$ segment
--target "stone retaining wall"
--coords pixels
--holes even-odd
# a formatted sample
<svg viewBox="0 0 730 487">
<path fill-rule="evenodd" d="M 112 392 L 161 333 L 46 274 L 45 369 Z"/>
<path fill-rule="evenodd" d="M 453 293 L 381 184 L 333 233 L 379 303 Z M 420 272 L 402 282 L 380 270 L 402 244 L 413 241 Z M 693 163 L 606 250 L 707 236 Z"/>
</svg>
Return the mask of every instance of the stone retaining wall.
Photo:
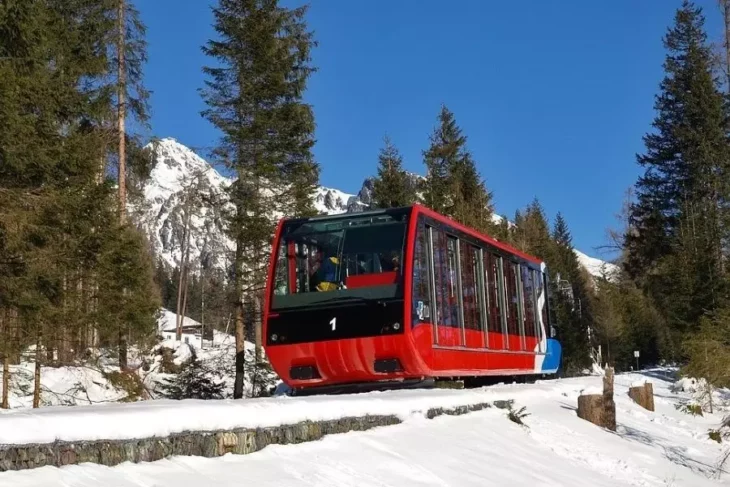
<svg viewBox="0 0 730 487">
<path fill-rule="evenodd" d="M 241 429 L 226 431 L 194 431 L 175 434 L 165 437 L 125 440 L 108 440 L 65 442 L 35 445 L 0 445 L 0 471 L 31 469 L 46 466 L 62 466 L 89 462 L 110 466 L 126 462 L 146 462 L 159 460 L 173 455 L 215 457 L 228 453 L 237 454 L 249 454 L 260 450 L 271 444 L 290 444 L 317 440 L 326 435 L 354 431 L 364 431 L 375 427 L 399 424 L 401 420 L 395 415 L 380 415 L 378 416 L 350 417 L 318 422 L 307 421 L 296 424 L 269 428 Z M 430 419 L 442 415 L 459 415 L 492 407 L 489 402 L 450 408 L 434 408 L 426 411 L 425 416 Z M 500 408 L 510 407 L 511 402 L 497 401 L 493 404 Z"/>
</svg>

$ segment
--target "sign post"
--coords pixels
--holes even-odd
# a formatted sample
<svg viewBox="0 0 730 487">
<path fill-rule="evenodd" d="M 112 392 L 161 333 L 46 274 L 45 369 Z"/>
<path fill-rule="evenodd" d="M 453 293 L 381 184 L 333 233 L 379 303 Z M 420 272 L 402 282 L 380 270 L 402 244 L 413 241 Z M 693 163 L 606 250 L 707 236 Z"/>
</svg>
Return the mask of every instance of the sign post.
<svg viewBox="0 0 730 487">
<path fill-rule="evenodd" d="M 634 350 L 634 356 L 636 359 L 636 369 L 638 372 L 639 368 L 639 361 L 640 353 L 637 349 L 635 352 Z"/>
</svg>

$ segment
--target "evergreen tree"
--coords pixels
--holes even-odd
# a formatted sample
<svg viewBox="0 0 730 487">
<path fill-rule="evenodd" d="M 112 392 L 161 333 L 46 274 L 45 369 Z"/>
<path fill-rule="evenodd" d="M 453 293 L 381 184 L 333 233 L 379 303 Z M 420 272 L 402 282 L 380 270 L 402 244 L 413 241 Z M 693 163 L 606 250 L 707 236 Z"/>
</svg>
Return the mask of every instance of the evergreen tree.
<svg viewBox="0 0 730 487">
<path fill-rule="evenodd" d="M 430 148 L 424 152 L 424 162 L 427 172 L 423 187 L 423 199 L 425 204 L 436 212 L 445 213 L 450 203 L 449 198 L 449 180 L 450 170 L 459 154 L 459 149 L 464 145 L 466 140 L 457 126 L 453 114 L 443 105 L 438 118 L 439 123 L 430 137 Z"/>
<path fill-rule="evenodd" d="M 724 101 L 711 67 L 711 50 L 707 44 L 702 10 L 685 0 L 675 15 L 675 23 L 665 36 L 664 43 L 668 52 L 664 66 L 666 75 L 661 83 L 655 106 L 658 113 L 653 125 L 656 131 L 645 136 L 646 153 L 638 157 L 638 161 L 645 171 L 636 184 L 637 201 L 630 209 L 630 230 L 624 238 L 627 250 L 626 269 L 658 303 L 673 328 L 680 333 L 697 329 L 700 316 L 723 305 L 727 288 L 724 251 L 728 241 L 728 202 L 730 198 L 730 185 L 727 180 L 730 157 Z"/>
<path fill-rule="evenodd" d="M 88 346 L 95 346 L 99 333 L 105 334 L 114 326 L 101 318 L 99 295 L 108 290 L 100 286 L 101 256 L 110 239 L 120 239 L 113 187 L 101 177 L 100 167 L 107 153 L 108 135 L 105 125 L 112 110 L 111 98 L 104 82 L 109 64 L 106 46 L 111 22 L 107 3 L 89 0 L 69 0 L 62 2 L 4 2 L 0 7 L 0 27 L 4 32 L 0 39 L 0 126 L 0 189 L 15 202 L 7 207 L 19 223 L 9 226 L 7 257 L 24 264 L 16 269 L 13 285 L 2 305 L 21 329 L 13 338 L 18 338 L 21 346 L 37 344 L 37 377 L 43 360 L 40 350 L 46 350 L 48 360 L 56 353 L 61 361 L 70 361 Z M 148 288 L 141 291 L 130 288 L 130 293 L 113 312 L 117 314 L 127 312 L 127 301 L 135 314 L 146 313 L 144 322 L 154 328 L 154 305 L 147 305 L 138 299 L 155 296 Z M 123 250 L 142 249 L 141 253 L 121 262 L 137 269 L 136 279 L 151 278 L 151 274 L 138 265 L 144 262 L 147 247 L 130 245 L 128 240 L 121 239 L 129 245 Z M 109 272 L 109 284 L 114 284 L 124 276 L 123 270 L 119 275 Z M 40 403 L 38 388 L 34 404 Z"/>
<path fill-rule="evenodd" d="M 513 231 L 512 243 L 521 250 L 531 254 L 550 263 L 553 257 L 552 253 L 553 249 L 550 233 L 549 225 L 543 209 L 539 202 L 536 198 L 523 212 L 517 211 L 515 217 L 515 225 Z"/>
<path fill-rule="evenodd" d="M 565 247 L 572 247 L 572 237 L 568 228 L 567 223 L 560 212 L 558 212 L 555 219 L 553 233 L 552 237 L 556 243 Z"/>
<path fill-rule="evenodd" d="M 379 158 L 378 175 L 374 182 L 372 198 L 372 208 L 390 208 L 410 205 L 416 200 L 416 196 L 411 185 L 409 183 L 407 174 L 402 167 L 402 157 L 397 149 L 392 143 L 389 137 L 386 136 L 384 140 L 384 146 L 380 151 Z"/>
<path fill-rule="evenodd" d="M 235 209 L 230 217 L 229 232 L 236 245 L 234 266 L 236 302 L 236 379 L 233 396 L 239 398 L 243 396 L 244 324 L 246 302 L 250 303 L 256 332 L 256 363 L 261 360 L 261 294 L 265 281 L 268 247 L 274 228 L 273 209 L 287 215 L 313 213 L 312 193 L 318 177 L 318 169 L 312 155 L 314 119 L 311 107 L 302 101 L 306 83 L 313 69 L 309 64 L 313 39 L 305 24 L 306 7 L 291 9 L 280 6 L 277 0 L 220 0 L 214 10 L 214 27 L 219 39 L 208 41 L 203 51 L 216 62 L 215 66 L 203 68 L 207 78 L 203 97 L 208 107 L 203 113 L 223 134 L 215 154 L 236 174 L 236 180 L 230 187 L 231 202 Z"/>
<path fill-rule="evenodd" d="M 466 138 L 456 123 L 454 115 L 443 105 L 438 118 L 439 123 L 430 137 L 431 146 L 424 153 L 424 160 L 427 170 L 427 175 L 423 185 L 423 199 L 425 204 L 435 211 L 445 214 L 468 226 L 483 230 L 492 229 L 492 194 L 488 192 L 479 175 L 472 157 L 465 147 Z"/>
<path fill-rule="evenodd" d="M 143 83 L 143 69 L 147 59 L 146 27 L 134 5 L 133 0 L 103 0 L 107 20 L 108 70 L 111 75 L 107 89 L 109 94 L 113 94 L 112 105 L 116 122 L 116 151 L 119 212 L 121 222 L 125 223 L 127 212 L 127 182 L 131 174 L 140 170 L 140 165 L 144 168 L 146 158 L 140 153 L 139 140 L 129 129 L 129 119 L 146 128 L 149 118 L 149 93 Z"/>
<path fill-rule="evenodd" d="M 553 297 L 553 308 L 556 324 L 563 349 L 565 371 L 570 374 L 577 373 L 590 365 L 589 329 L 595 327 L 593 312 L 593 298 L 591 290 L 591 278 L 580 265 L 571 243 L 570 233 L 563 217 L 555 223 L 553 230 L 552 250 L 546 249 L 548 255 L 547 259 L 551 278 L 551 293 Z M 534 214 L 540 210 L 536 202 L 532 204 Z"/>
<path fill-rule="evenodd" d="M 221 381 L 220 375 L 218 371 L 208 366 L 198 358 L 194 348 L 190 346 L 190 351 L 192 355 L 191 361 L 183 367 L 182 371 L 173 378 L 168 380 L 161 388 L 164 395 L 169 398 L 177 400 L 188 399 L 201 399 L 205 400 L 218 399 L 223 399 L 225 396 L 225 382 Z"/>
</svg>

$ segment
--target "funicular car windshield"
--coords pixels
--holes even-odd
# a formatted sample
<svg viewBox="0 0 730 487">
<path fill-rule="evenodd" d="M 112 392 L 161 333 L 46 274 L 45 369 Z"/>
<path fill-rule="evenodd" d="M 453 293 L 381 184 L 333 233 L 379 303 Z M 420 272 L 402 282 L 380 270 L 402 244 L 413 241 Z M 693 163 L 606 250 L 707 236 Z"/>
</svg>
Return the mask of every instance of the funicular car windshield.
<svg viewBox="0 0 730 487">
<path fill-rule="evenodd" d="M 402 297 L 402 267 L 407 215 L 405 211 L 361 215 L 287 222 L 283 225 L 274 273 L 275 278 L 271 309 L 293 308 L 340 301 L 397 298 Z"/>
</svg>

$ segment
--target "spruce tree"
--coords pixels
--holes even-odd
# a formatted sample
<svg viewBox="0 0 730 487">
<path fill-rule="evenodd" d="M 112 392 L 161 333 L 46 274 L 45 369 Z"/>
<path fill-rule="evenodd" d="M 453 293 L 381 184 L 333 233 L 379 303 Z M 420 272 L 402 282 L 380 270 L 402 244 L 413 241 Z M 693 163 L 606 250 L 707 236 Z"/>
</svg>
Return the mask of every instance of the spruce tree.
<svg viewBox="0 0 730 487">
<path fill-rule="evenodd" d="M 0 191 L 6 191 L 16 203 L 10 207 L 19 223 L 12 226 L 10 258 L 20 257 L 26 265 L 18 271 L 7 308 L 23 328 L 19 334 L 23 346 L 38 344 L 37 373 L 43 359 L 39 350 L 57 351 L 61 361 L 71 361 L 88 345 L 93 345 L 101 327 L 112 326 L 99 319 L 99 286 L 100 258 L 104 242 L 117 237 L 116 202 L 111 184 L 100 177 L 100 167 L 107 153 L 109 135 L 106 124 L 112 111 L 110 92 L 105 84 L 109 62 L 107 46 L 111 22 L 107 3 L 90 0 L 69 0 L 62 2 L 5 2 L 0 7 L 0 27 L 9 35 L 0 37 L 0 75 L 2 79 L 0 93 Z M 133 302 L 134 312 L 146 312 L 146 323 L 154 325 L 152 307 Z M 130 300 L 153 295 L 148 288 L 128 296 Z M 137 267 L 137 280 L 152 275 Z M 114 313 L 121 313 L 126 308 L 121 302 Z M 112 283 L 121 276 L 110 273 Z"/>
<path fill-rule="evenodd" d="M 516 212 L 512 238 L 513 242 L 518 248 L 539 258 L 551 262 L 553 255 L 553 250 L 550 233 L 549 225 L 547 218 L 541 205 L 536 198 L 525 210 Z"/>
<path fill-rule="evenodd" d="M 592 279 L 581 266 L 572 246 L 569 229 L 563 217 L 554 224 L 551 242 L 553 249 L 547 249 L 548 254 L 547 259 L 551 280 L 551 293 L 553 297 L 553 309 L 560 340 L 563 348 L 565 371 L 571 374 L 579 372 L 590 365 L 590 357 L 589 328 L 595 328 L 595 320 L 593 313 Z M 536 213 L 541 210 L 535 201 L 532 211 Z"/>
<path fill-rule="evenodd" d="M 214 9 L 214 28 L 219 38 L 207 42 L 203 50 L 216 64 L 203 69 L 207 77 L 203 98 L 208 107 L 203 113 L 223 134 L 215 153 L 237 176 L 230 188 L 231 203 L 235 209 L 229 219 L 229 232 L 236 245 L 234 265 L 236 310 L 236 379 L 233 397 L 240 398 L 243 394 L 244 336 L 245 307 L 252 306 L 256 343 L 256 362 L 261 361 L 261 294 L 265 281 L 268 248 L 274 229 L 274 209 L 286 215 L 313 214 L 312 193 L 318 177 L 318 169 L 312 155 L 314 119 L 311 107 L 301 100 L 312 70 L 309 53 L 315 42 L 304 21 L 306 7 L 291 9 L 280 6 L 277 0 L 221 0 Z"/>
<path fill-rule="evenodd" d="M 645 172 L 636 183 L 637 201 L 630 208 L 630 229 L 625 238 L 627 253 L 625 268 L 657 302 L 676 332 L 683 333 L 697 328 L 701 316 L 723 305 L 727 288 L 724 255 L 729 236 L 728 203 L 730 199 L 730 185 L 727 180 L 730 157 L 724 101 L 713 74 L 711 49 L 707 42 L 702 11 L 686 0 L 676 13 L 674 26 L 670 28 L 664 39 L 667 54 L 664 66 L 666 75 L 661 83 L 655 106 L 657 114 L 653 124 L 655 131 L 644 136 L 646 152 L 637 158 Z"/>
<path fill-rule="evenodd" d="M 424 160 L 427 170 L 427 175 L 422 187 L 424 203 L 432 209 L 451 217 L 464 224 L 482 230 L 492 229 L 492 195 L 486 188 L 476 168 L 475 162 L 466 147 L 466 138 L 456 123 L 453 113 L 447 107 L 442 106 L 438 119 L 439 124 L 434 130 L 430 138 L 430 147 L 424 154 Z"/>
<path fill-rule="evenodd" d="M 415 201 L 416 197 L 413 187 L 409 184 L 408 175 L 402 167 L 402 157 L 397 149 L 393 144 L 389 137 L 384 137 L 384 145 L 379 154 L 378 175 L 374 182 L 371 207 L 376 208 L 390 208 L 410 205 Z"/>
<path fill-rule="evenodd" d="M 562 215 L 562 213 L 558 212 L 555 218 L 553 232 L 552 236 L 556 243 L 565 247 L 572 247 L 572 237 L 568 228 L 567 223 Z"/>
</svg>

